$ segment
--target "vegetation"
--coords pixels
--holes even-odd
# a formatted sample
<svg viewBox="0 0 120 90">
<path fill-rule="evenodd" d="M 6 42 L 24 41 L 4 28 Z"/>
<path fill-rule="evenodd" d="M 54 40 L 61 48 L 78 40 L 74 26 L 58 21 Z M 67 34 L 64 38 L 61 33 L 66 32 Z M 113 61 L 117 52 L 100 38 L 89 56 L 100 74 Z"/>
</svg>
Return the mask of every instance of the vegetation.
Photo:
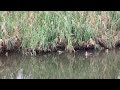
<svg viewBox="0 0 120 90">
<path fill-rule="evenodd" d="M 63 46 L 72 48 L 72 45 L 74 49 L 75 48 L 74 46 L 77 42 L 78 47 L 81 43 L 89 41 L 92 38 L 94 42 L 96 40 L 94 39 L 100 37 L 105 40 L 103 41 L 110 47 L 115 46 L 116 42 L 119 44 L 119 39 L 120 17 L 120 12 L 118 11 L 1 11 L 0 14 L 0 28 L 1 26 L 0 34 L 0 38 L 4 41 L 7 40 L 14 40 L 10 37 L 18 38 L 11 44 L 11 46 L 14 45 L 18 40 L 22 42 L 22 47 L 23 49 L 28 48 L 36 49 L 34 48 L 36 48 L 40 50 L 47 50 L 48 52 L 48 49 L 56 47 L 58 45 L 62 45 L 61 43 L 63 42 Z M 6 41 L 5 44 L 8 44 L 8 42 Z M 16 45 L 21 46 L 17 43 Z M 7 48 L 10 47 L 10 46 L 7 46 Z M 1 44 L 2 40 L 0 43 Z"/>
</svg>

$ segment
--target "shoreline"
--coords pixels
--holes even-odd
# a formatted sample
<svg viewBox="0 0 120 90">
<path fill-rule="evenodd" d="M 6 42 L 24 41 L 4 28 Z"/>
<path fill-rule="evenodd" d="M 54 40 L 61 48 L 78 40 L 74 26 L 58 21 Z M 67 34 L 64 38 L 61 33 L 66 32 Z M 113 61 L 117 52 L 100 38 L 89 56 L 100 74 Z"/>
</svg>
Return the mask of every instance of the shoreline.
<svg viewBox="0 0 120 90">
<path fill-rule="evenodd" d="M 111 48 L 107 47 L 107 45 L 100 45 L 105 43 L 99 43 L 101 42 L 96 43 L 96 41 L 92 41 L 92 39 L 89 39 L 93 42 L 88 41 L 90 42 L 87 41 L 86 43 L 82 43 L 81 45 L 77 44 L 74 44 L 74 46 L 68 48 L 67 45 L 65 47 L 65 43 L 62 42 L 63 45 L 62 46 L 60 42 L 55 45 L 57 46 L 52 47 L 48 46 L 50 47 L 46 49 L 40 48 L 36 47 L 38 48 L 32 48 L 34 49 L 30 48 L 22 48 L 22 41 L 18 40 L 20 39 L 16 39 L 15 43 L 14 41 L 14 44 L 9 45 L 12 46 L 10 47 L 9 46 L 5 45 L 9 43 L 4 43 L 6 42 L 1 39 L 0 40 L 0 46 L 1 44 L 0 49 L 0 56 L 4 55 L 7 56 L 13 53 L 18 53 L 24 55 L 36 56 L 41 54 L 42 55 L 47 54 L 51 53 L 50 54 L 54 53 L 58 53 L 59 55 L 63 53 L 73 54 L 83 52 L 86 54 L 87 51 L 89 56 L 89 52 L 99 52 L 103 51 L 104 52 L 109 53 L 109 51 L 118 50 L 120 49 L 118 42 L 116 42 L 116 46 L 115 46 Z M 97 45 L 99 45 L 99 47 L 94 47 Z M 9 50 L 7 49 L 9 47 Z M 12 50 L 11 48 L 12 47 Z"/>
<path fill-rule="evenodd" d="M 118 11 L 67 11 L 51 11 L 53 12 L 45 11 L 30 11 L 26 12 L 26 11 L 21 12 L 11 11 L 13 12 L 6 11 L 2 11 L 4 12 L 0 12 L 1 23 L 0 28 L 1 28 L 0 33 L 0 54 L 6 54 L 6 56 L 8 52 L 15 52 L 19 51 L 25 54 L 31 54 L 46 53 L 57 52 L 62 53 L 62 51 L 64 51 L 68 53 L 74 53 L 77 51 L 97 50 L 99 51 L 105 49 L 107 53 L 108 52 L 113 49 L 118 48 L 120 47 L 120 12 Z"/>
</svg>

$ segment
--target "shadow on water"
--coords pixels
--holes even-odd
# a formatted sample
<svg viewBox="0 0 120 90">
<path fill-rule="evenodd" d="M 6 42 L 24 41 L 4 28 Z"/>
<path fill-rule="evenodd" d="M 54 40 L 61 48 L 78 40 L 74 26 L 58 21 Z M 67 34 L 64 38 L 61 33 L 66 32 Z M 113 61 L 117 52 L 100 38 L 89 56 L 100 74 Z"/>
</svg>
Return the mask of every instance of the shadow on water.
<svg viewBox="0 0 120 90">
<path fill-rule="evenodd" d="M 120 51 L 114 50 L 115 51 L 111 51 L 108 53 L 103 52 L 105 51 L 97 52 L 88 52 L 92 54 L 90 55 L 88 54 L 87 58 L 85 55 L 86 52 L 81 52 L 74 54 L 76 55 L 72 54 L 63 53 L 59 55 L 60 54 L 48 54 L 36 56 L 35 57 L 29 56 L 24 56 L 16 53 L 8 56 L 0 56 L 0 78 L 3 79 L 115 79 L 120 78 L 120 56 Z"/>
</svg>

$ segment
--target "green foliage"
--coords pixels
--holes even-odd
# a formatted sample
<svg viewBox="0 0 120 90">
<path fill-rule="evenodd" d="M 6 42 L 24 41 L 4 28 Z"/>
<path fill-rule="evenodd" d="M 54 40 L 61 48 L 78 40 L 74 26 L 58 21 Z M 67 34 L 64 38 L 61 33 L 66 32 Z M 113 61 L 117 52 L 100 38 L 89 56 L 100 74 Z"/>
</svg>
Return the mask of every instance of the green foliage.
<svg viewBox="0 0 120 90">
<path fill-rule="evenodd" d="M 103 26 L 103 22 L 101 21 L 99 17 L 104 14 L 109 18 L 109 24 L 110 26 L 108 32 L 110 32 L 114 30 L 119 30 L 120 26 L 120 12 L 118 11 L 101 12 L 101 11 L 61 11 L 33 11 L 35 12 L 19 11 L 20 12 L 14 11 L 8 12 L 1 11 L 0 14 L 0 27 L 1 27 L 3 22 L 5 22 L 5 27 L 4 27 L 10 36 L 14 33 L 14 27 L 17 25 L 19 25 L 20 30 L 22 38 L 22 43 L 23 47 L 28 47 L 35 48 L 39 41 L 41 46 L 42 44 L 43 46 L 49 43 L 54 43 L 56 38 L 58 34 L 59 33 L 61 37 L 65 38 L 68 40 L 68 44 L 71 44 L 73 39 L 72 38 L 71 36 L 74 35 L 74 39 L 75 38 L 80 42 L 89 40 L 89 38 L 94 37 L 98 35 L 103 33 L 104 31 L 102 30 Z M 0 33 L 0 38 L 2 38 L 3 34 L 1 30 Z M 32 16 L 29 15 L 33 14 L 32 15 Z M 30 18 L 31 22 L 29 20 Z"/>
</svg>

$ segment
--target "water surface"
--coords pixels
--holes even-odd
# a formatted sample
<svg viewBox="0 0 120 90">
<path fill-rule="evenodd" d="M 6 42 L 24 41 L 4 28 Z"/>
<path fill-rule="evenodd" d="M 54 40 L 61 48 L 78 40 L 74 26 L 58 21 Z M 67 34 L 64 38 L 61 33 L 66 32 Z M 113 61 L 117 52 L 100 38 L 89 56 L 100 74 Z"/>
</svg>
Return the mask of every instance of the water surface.
<svg viewBox="0 0 120 90">
<path fill-rule="evenodd" d="M 67 54 L 65 53 L 58 55 L 60 54 L 51 54 L 39 55 L 34 57 L 30 56 L 26 56 L 18 54 L 12 54 L 8 56 L 0 56 L 0 79 L 119 79 L 120 77 L 120 51 L 115 51 L 116 50 L 112 51 L 108 52 L 110 53 L 100 52 L 95 52 L 90 56 L 86 57 L 84 52 L 78 53 L 74 54 L 76 55 L 71 54 Z"/>
</svg>

